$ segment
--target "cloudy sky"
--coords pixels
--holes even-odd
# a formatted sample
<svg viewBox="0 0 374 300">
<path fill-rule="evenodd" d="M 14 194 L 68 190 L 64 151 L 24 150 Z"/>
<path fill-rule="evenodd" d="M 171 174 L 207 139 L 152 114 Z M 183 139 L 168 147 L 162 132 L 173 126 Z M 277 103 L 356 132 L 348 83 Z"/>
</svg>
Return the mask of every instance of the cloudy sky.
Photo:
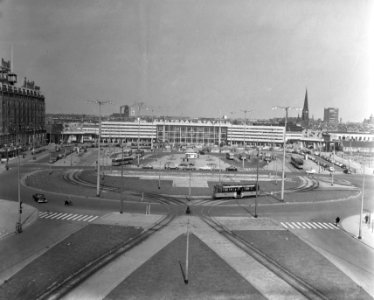
<svg viewBox="0 0 374 300">
<path fill-rule="evenodd" d="M 223 114 L 233 117 L 243 117 L 243 110 L 254 110 L 248 115 L 251 119 L 280 117 L 284 112 L 271 110 L 274 105 L 302 107 L 306 88 L 308 89 L 310 116 L 323 119 L 323 107 L 339 107 L 342 120 L 361 121 L 373 112 L 373 65 L 372 31 L 373 6 L 370 0 L 201 0 L 63 0 L 0 0 L 0 56 L 10 60 L 10 45 L 14 50 L 14 71 L 19 75 L 19 84 L 26 77 L 40 85 L 46 97 L 47 113 L 97 113 L 97 107 L 86 100 L 110 100 L 114 103 L 103 108 L 104 113 L 119 112 L 119 105 L 143 102 L 158 114 L 213 117 Z M 292 112 L 290 116 L 296 116 L 299 112 Z"/>
</svg>

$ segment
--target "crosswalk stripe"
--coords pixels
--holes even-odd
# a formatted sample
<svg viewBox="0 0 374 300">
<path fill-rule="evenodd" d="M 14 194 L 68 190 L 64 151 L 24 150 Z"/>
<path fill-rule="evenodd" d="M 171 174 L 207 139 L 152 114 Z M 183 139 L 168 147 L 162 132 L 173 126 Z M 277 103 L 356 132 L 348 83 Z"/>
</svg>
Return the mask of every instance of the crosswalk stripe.
<svg viewBox="0 0 374 300">
<path fill-rule="evenodd" d="M 93 216 L 86 216 L 85 218 L 80 221 L 86 221 L 92 217 Z"/>
<path fill-rule="evenodd" d="M 320 225 L 319 226 L 317 222 L 313 222 L 313 223 L 317 228 L 322 229 L 323 229 Z"/>
<path fill-rule="evenodd" d="M 81 221 L 86 218 L 86 215 L 85 215 L 81 216 L 81 217 L 76 219 L 76 221 Z"/>
<path fill-rule="evenodd" d="M 50 212 L 39 212 L 39 217 L 42 217 L 48 214 Z"/>
<path fill-rule="evenodd" d="M 68 215 L 69 215 L 69 213 L 65 213 L 56 218 L 57 219 L 59 219 Z"/>
<path fill-rule="evenodd" d="M 308 224 L 307 222 L 301 222 L 303 225 L 309 229 L 311 229 L 311 228 Z"/>
<path fill-rule="evenodd" d="M 280 223 L 283 227 L 287 228 L 287 225 L 285 223 L 281 222 Z"/>
<path fill-rule="evenodd" d="M 302 222 L 296 222 L 302 229 L 306 229 L 305 228 L 301 223 Z"/>
<path fill-rule="evenodd" d="M 46 219 L 53 217 L 59 214 L 60 213 L 53 213 L 51 214 L 50 214 L 44 217 Z"/>
<path fill-rule="evenodd" d="M 322 224 L 324 223 L 318 222 L 318 223 L 319 225 L 326 229 L 330 229 L 326 226 Z"/>
<path fill-rule="evenodd" d="M 324 223 L 325 225 L 331 229 L 333 229 L 333 230 L 337 228 L 332 224 L 330 223 Z"/>
<path fill-rule="evenodd" d="M 73 218 L 77 216 L 77 214 L 72 214 L 65 220 L 68 220 Z"/>
<path fill-rule="evenodd" d="M 82 215 L 78 214 L 77 216 L 71 219 L 71 220 L 76 221 L 82 217 Z"/>
<path fill-rule="evenodd" d="M 294 222 L 292 222 L 290 223 L 298 229 L 300 229 L 296 223 Z"/>
<path fill-rule="evenodd" d="M 292 229 L 294 229 L 294 226 L 288 222 L 286 222 L 287 226 L 288 226 Z"/>
<path fill-rule="evenodd" d="M 309 222 L 309 225 L 314 229 L 319 229 L 311 222 Z"/>
<path fill-rule="evenodd" d="M 98 216 L 93 216 L 92 218 L 87 220 L 87 222 L 91 222 L 98 218 Z"/>
<path fill-rule="evenodd" d="M 71 216 L 71 213 L 68 214 L 60 219 L 61 220 L 65 220 Z"/>
</svg>

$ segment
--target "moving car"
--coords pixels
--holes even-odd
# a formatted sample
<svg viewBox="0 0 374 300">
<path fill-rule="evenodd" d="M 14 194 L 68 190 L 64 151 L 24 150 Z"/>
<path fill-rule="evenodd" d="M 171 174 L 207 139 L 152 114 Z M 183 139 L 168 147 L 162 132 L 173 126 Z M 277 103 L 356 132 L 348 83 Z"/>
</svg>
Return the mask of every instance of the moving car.
<svg viewBox="0 0 374 300">
<path fill-rule="evenodd" d="M 48 201 L 45 196 L 45 195 L 41 193 L 37 193 L 33 195 L 34 202 L 35 201 L 39 203 L 47 203 Z"/>
<path fill-rule="evenodd" d="M 316 170 L 314 169 L 309 169 L 311 170 L 306 170 L 306 173 L 309 174 L 315 174 L 316 172 Z"/>
<path fill-rule="evenodd" d="M 153 166 L 149 164 L 145 165 L 143 165 L 142 168 L 145 169 L 153 169 Z"/>
<path fill-rule="evenodd" d="M 352 173 L 350 169 L 345 169 L 342 171 L 346 174 L 351 174 Z"/>
<path fill-rule="evenodd" d="M 233 166 L 230 166 L 226 168 L 226 171 L 237 171 L 238 170 L 237 167 Z"/>
</svg>

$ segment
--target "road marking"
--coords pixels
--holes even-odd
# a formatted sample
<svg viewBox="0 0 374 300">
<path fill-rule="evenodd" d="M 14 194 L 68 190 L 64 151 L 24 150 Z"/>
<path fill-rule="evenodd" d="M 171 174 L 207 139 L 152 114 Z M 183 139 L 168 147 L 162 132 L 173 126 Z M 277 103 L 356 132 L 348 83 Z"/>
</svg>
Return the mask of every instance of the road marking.
<svg viewBox="0 0 374 300">
<path fill-rule="evenodd" d="M 319 226 L 317 222 L 313 222 L 314 225 L 320 229 L 323 229 L 320 225 Z"/>
<path fill-rule="evenodd" d="M 330 229 L 326 226 L 322 224 L 324 223 L 318 222 L 318 223 L 319 225 L 326 229 Z"/>
<path fill-rule="evenodd" d="M 307 222 L 301 222 L 303 225 L 309 229 L 311 229 L 311 228 L 308 224 Z"/>
<path fill-rule="evenodd" d="M 298 229 L 300 229 L 298 226 L 295 222 L 289 222 Z"/>
<path fill-rule="evenodd" d="M 50 213 L 52 214 L 48 214 L 48 215 L 44 217 L 45 219 L 52 218 L 50 217 L 60 214 L 58 213 Z"/>
<path fill-rule="evenodd" d="M 56 220 L 73 221 L 87 222 L 91 222 L 98 218 L 99 218 L 99 216 L 87 215 L 68 213 L 60 212 L 53 212 L 55 213 L 47 212 L 39 212 L 39 217 L 44 219 L 48 219 L 52 220 L 52 219 Z"/>
<path fill-rule="evenodd" d="M 280 222 L 281 225 L 287 229 L 321 229 L 332 230 L 336 230 L 338 229 L 333 223 L 321 222 L 305 222 L 299 221 L 301 222 Z"/>
<path fill-rule="evenodd" d="M 305 228 L 301 223 L 302 222 L 296 222 L 302 229 L 306 229 Z"/>
<path fill-rule="evenodd" d="M 54 219 L 59 219 L 63 217 L 65 217 L 69 215 L 69 213 L 64 213 L 66 214 L 63 214 L 56 218 Z"/>
<path fill-rule="evenodd" d="M 98 216 L 95 216 L 90 219 L 86 221 L 88 222 L 91 222 L 98 218 Z"/>
</svg>

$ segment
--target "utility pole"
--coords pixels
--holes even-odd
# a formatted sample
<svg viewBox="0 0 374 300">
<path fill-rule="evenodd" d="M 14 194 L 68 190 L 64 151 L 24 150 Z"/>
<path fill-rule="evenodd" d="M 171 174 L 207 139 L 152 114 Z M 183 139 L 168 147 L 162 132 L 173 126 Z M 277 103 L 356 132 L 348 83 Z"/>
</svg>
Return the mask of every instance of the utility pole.
<svg viewBox="0 0 374 300">
<path fill-rule="evenodd" d="M 362 239 L 362 221 L 363 207 L 364 197 L 365 179 L 365 162 L 364 162 L 362 167 L 363 177 L 362 185 L 361 202 L 360 211 L 359 226 L 359 230 L 358 239 Z"/>
<path fill-rule="evenodd" d="M 282 175 L 281 194 L 281 201 L 284 201 L 284 186 L 285 170 L 285 166 L 286 148 L 286 135 L 287 125 L 288 113 L 289 109 L 300 110 L 300 108 L 294 108 L 287 106 L 277 106 L 272 108 L 273 109 L 281 109 L 285 111 L 285 123 L 283 139 L 283 154 L 282 171 Z"/>
<path fill-rule="evenodd" d="M 123 211 L 123 191 L 124 187 L 123 174 L 123 163 L 124 153 L 123 144 L 122 146 L 122 154 L 121 158 L 122 156 L 121 169 L 121 186 L 120 193 L 121 191 L 120 200 L 120 212 L 122 215 Z"/>
<path fill-rule="evenodd" d="M 22 204 L 20 190 L 20 159 L 19 154 L 17 149 L 18 163 L 17 187 L 18 191 L 18 200 L 19 208 L 18 221 L 16 224 L 16 229 L 17 233 L 22 233 Z"/>
<path fill-rule="evenodd" d="M 109 104 L 113 103 L 110 101 L 96 100 L 92 100 L 88 102 L 91 102 L 97 104 L 99 107 L 99 128 L 98 145 L 98 149 L 97 168 L 97 189 L 96 196 L 99 197 L 100 197 L 100 151 L 101 129 L 101 106 L 105 104 Z"/>
<path fill-rule="evenodd" d="M 255 210 L 254 217 L 257 218 L 257 202 L 258 194 L 258 190 L 259 184 L 258 186 L 259 176 L 259 150 L 257 147 L 257 167 L 256 184 L 256 189 L 255 206 Z"/>
</svg>

